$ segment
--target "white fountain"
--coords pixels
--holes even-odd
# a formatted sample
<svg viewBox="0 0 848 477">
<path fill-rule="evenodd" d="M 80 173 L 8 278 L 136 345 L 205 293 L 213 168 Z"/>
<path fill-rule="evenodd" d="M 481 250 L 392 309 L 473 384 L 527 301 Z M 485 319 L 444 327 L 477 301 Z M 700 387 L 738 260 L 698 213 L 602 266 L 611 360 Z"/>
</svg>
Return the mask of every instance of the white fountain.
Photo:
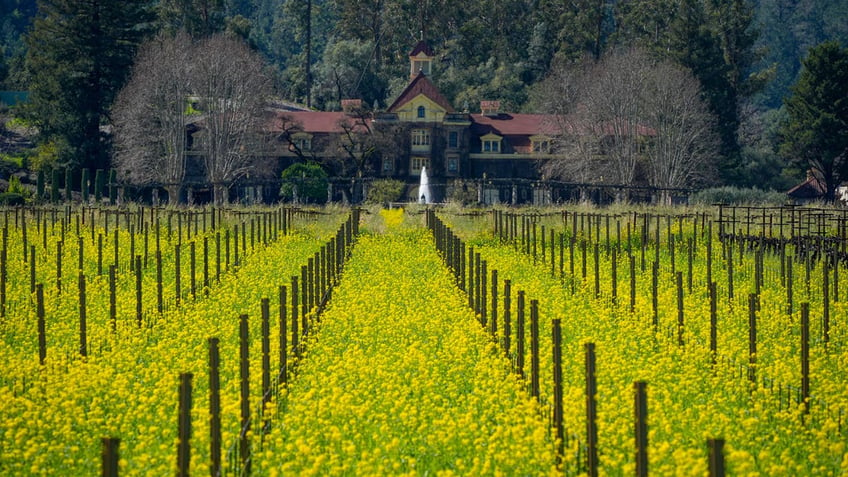
<svg viewBox="0 0 848 477">
<path fill-rule="evenodd" d="M 430 190 L 429 185 L 429 181 L 426 170 L 426 167 L 422 167 L 420 175 L 420 182 L 418 194 L 419 199 L 419 203 L 424 204 L 428 204 L 432 203 L 432 199 Z"/>
</svg>

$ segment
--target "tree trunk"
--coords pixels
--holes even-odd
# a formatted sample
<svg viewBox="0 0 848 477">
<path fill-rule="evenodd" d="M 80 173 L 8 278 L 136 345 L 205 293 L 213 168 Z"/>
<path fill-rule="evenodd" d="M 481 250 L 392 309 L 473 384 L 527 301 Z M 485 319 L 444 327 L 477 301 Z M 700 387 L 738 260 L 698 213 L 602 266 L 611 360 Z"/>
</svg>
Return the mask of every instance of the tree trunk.
<svg viewBox="0 0 848 477">
<path fill-rule="evenodd" d="M 222 184 L 215 184 L 213 187 L 213 200 L 216 205 L 226 205 L 229 201 L 229 190 L 227 186 Z"/>
<path fill-rule="evenodd" d="M 168 205 L 176 205 L 180 203 L 180 196 L 181 186 L 178 184 L 169 185 L 165 186 L 166 191 L 168 195 Z"/>
</svg>

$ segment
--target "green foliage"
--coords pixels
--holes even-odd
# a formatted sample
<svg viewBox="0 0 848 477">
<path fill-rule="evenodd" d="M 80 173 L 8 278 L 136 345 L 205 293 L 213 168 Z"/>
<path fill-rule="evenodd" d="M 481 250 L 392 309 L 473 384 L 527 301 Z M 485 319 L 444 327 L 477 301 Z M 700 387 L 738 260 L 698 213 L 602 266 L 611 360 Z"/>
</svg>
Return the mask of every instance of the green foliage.
<svg viewBox="0 0 848 477">
<path fill-rule="evenodd" d="M 10 193 L 19 194 L 23 196 L 29 196 L 30 192 L 28 189 L 24 188 L 18 176 L 10 176 L 7 192 Z"/>
<path fill-rule="evenodd" d="M 20 194 L 7 192 L 3 192 L 5 193 L 0 193 L 0 205 L 9 205 L 7 206 L 24 205 L 26 202 L 26 197 Z"/>
<path fill-rule="evenodd" d="M 386 204 L 391 202 L 395 202 L 401 199 L 405 185 L 402 181 L 390 179 L 380 179 L 372 182 L 368 189 L 366 203 L 373 204 Z"/>
<path fill-rule="evenodd" d="M 30 95 L 26 110 L 38 125 L 42 142 L 53 141 L 59 147 L 60 161 L 68 165 L 105 166 L 109 161 L 108 141 L 100 127 L 107 122 L 108 111 L 114 97 L 125 81 L 133 61 L 137 47 L 153 25 L 151 3 L 144 0 L 79 2 L 74 0 L 40 0 L 38 15 L 27 38 L 28 45 L 27 68 L 36 80 L 30 83 Z"/>
<path fill-rule="evenodd" d="M 106 182 L 106 175 L 102 169 L 97 169 L 95 175 L 94 191 L 95 201 L 99 203 L 102 199 L 104 190 Z"/>
<path fill-rule="evenodd" d="M 90 172 L 88 168 L 82 169 L 81 174 L 80 182 L 81 196 L 83 203 L 87 203 L 89 199 L 90 183 Z"/>
<path fill-rule="evenodd" d="M 37 145 L 33 154 L 29 158 L 29 165 L 31 170 L 40 171 L 49 171 L 58 166 L 60 146 L 55 141 L 49 141 Z"/>
<path fill-rule="evenodd" d="M 784 155 L 799 164 L 814 169 L 827 185 L 826 201 L 834 201 L 836 187 L 848 177 L 848 49 L 835 42 L 826 42 L 811 49 L 803 64 L 801 75 L 792 89 L 792 96 L 785 101 L 788 117 L 782 131 L 784 140 L 781 149 Z"/>
<path fill-rule="evenodd" d="M 312 162 L 308 163 L 296 163 L 286 168 L 281 174 L 282 180 L 282 186 L 280 192 L 280 196 L 285 200 L 297 203 L 320 203 L 327 199 L 328 179 L 327 174 L 319 164 Z"/>
<path fill-rule="evenodd" d="M 45 188 L 45 173 L 43 169 L 38 170 L 36 186 L 36 200 L 40 200 L 44 198 Z"/>
<path fill-rule="evenodd" d="M 60 189 L 60 169 L 53 169 L 51 175 L 50 201 L 53 203 L 58 203 L 60 200 L 60 195 L 59 191 Z"/>
<path fill-rule="evenodd" d="M 785 204 L 788 200 L 788 196 L 784 193 L 771 190 L 766 191 L 756 188 L 742 188 L 731 186 L 724 186 L 715 188 L 705 189 L 691 195 L 689 200 L 691 205 L 710 205 L 720 203 L 735 205 L 770 206 L 777 206 Z"/>
</svg>

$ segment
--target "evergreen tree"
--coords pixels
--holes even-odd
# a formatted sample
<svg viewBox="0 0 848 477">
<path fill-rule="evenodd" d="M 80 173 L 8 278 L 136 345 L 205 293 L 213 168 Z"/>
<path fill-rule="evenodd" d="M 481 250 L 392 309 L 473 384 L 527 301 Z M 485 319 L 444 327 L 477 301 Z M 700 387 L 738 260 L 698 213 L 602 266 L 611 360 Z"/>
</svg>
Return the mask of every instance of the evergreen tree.
<svg viewBox="0 0 848 477">
<path fill-rule="evenodd" d="M 803 66 L 799 79 L 791 88 L 792 95 L 784 102 L 789 117 L 782 131 L 783 139 L 782 152 L 793 161 L 814 171 L 826 184 L 826 200 L 834 201 L 836 188 L 848 177 L 848 48 L 841 47 L 838 42 L 831 41 L 812 48 Z"/>
<path fill-rule="evenodd" d="M 115 95 L 123 85 L 130 69 L 137 47 L 149 30 L 152 18 L 149 2 L 142 0 L 92 0 L 83 2 L 72 0 L 40 0 L 38 14 L 27 40 L 28 48 L 27 66 L 32 77 L 29 112 L 39 129 L 42 141 L 53 141 L 62 146 L 59 160 L 67 166 L 105 168 L 109 161 L 108 138 L 100 127 L 106 124 L 110 105 Z"/>
</svg>

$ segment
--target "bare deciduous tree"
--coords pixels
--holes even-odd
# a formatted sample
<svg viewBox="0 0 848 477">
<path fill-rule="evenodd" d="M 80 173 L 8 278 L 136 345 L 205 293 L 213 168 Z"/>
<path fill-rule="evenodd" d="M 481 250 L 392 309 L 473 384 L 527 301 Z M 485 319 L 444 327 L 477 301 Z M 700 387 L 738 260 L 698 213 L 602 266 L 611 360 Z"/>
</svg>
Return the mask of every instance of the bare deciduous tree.
<svg viewBox="0 0 848 477">
<path fill-rule="evenodd" d="M 713 119 L 701 100 L 699 85 L 690 72 L 672 63 L 655 61 L 644 51 L 634 49 L 614 52 L 597 63 L 586 60 L 581 64 L 557 65 L 545 82 L 542 93 L 547 99 L 547 108 L 555 116 L 555 151 L 558 157 L 542 165 L 542 171 L 547 177 L 567 179 L 585 183 L 600 182 L 631 185 L 637 180 L 638 165 L 644 164 L 649 185 L 661 188 L 676 188 L 689 186 L 695 180 L 708 174 L 717 145 Z"/>
<path fill-rule="evenodd" d="M 652 143 L 648 150 L 647 157 L 650 185 L 666 189 L 686 187 L 709 177 L 715 166 L 714 158 L 718 156 L 720 144 L 714 119 L 701 97 L 699 83 L 688 70 L 668 62 L 660 62 L 652 68 L 643 88 L 642 100 L 645 113 L 644 122 L 652 128 L 654 133 Z M 668 202 L 670 197 L 667 192 L 661 195 L 664 202 Z"/>
<path fill-rule="evenodd" d="M 172 36 L 161 35 L 142 46 L 136 59 L 131 79 L 119 94 L 113 107 L 112 116 L 115 133 L 115 150 L 114 165 L 123 180 L 136 184 L 163 184 L 168 194 L 169 203 L 177 203 L 186 170 L 186 127 L 191 118 L 187 114 L 189 91 L 189 73 L 186 67 L 190 62 L 191 41 L 185 33 Z"/>
<path fill-rule="evenodd" d="M 240 40 L 217 34 L 199 42 L 192 63 L 192 91 L 199 101 L 199 108 L 203 116 L 201 123 L 203 129 L 199 136 L 199 150 L 202 156 L 208 181 L 212 183 L 215 203 L 224 203 L 228 201 L 228 189 L 233 182 L 253 171 L 256 158 L 260 156 L 266 143 L 264 131 L 264 107 L 271 94 L 271 80 L 265 73 L 265 64 L 258 54 L 252 51 Z"/>
</svg>

